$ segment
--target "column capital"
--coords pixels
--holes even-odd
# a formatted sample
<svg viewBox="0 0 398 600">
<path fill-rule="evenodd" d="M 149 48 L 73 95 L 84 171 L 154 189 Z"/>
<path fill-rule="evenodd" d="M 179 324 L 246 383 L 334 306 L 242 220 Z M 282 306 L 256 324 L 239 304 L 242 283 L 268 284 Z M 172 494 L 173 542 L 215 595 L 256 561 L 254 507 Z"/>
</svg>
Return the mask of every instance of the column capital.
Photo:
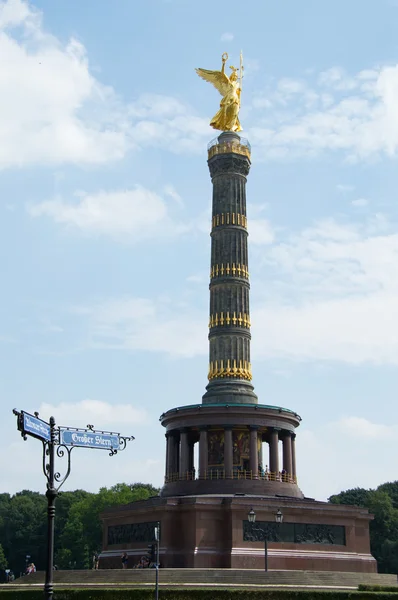
<svg viewBox="0 0 398 600">
<path fill-rule="evenodd" d="M 209 426 L 205 425 L 203 426 L 199 426 L 199 428 L 198 428 L 200 432 L 205 431 L 203 432 L 207 432 L 209 428 Z"/>
<path fill-rule="evenodd" d="M 296 438 L 296 433 L 292 432 L 291 431 L 291 436 L 293 442 Z"/>
<path fill-rule="evenodd" d="M 223 428 L 225 430 L 231 430 L 233 429 L 233 425 L 231 425 L 227 424 L 229 425 L 224 425 Z"/>
<path fill-rule="evenodd" d="M 283 437 L 287 437 L 291 438 L 292 436 L 293 431 L 292 433 L 292 431 L 287 429 L 283 429 L 282 432 Z"/>
<path fill-rule="evenodd" d="M 183 427 L 179 429 L 181 435 L 182 434 L 188 433 L 190 432 L 190 428 L 187 427 Z"/>
<path fill-rule="evenodd" d="M 281 428 L 273 427 L 271 427 L 270 430 L 271 433 L 275 433 L 280 434 L 278 433 L 282 431 L 282 429 Z"/>
<path fill-rule="evenodd" d="M 250 430 L 258 430 L 259 428 L 259 426 L 257 425 L 250 425 L 248 426 Z"/>
</svg>

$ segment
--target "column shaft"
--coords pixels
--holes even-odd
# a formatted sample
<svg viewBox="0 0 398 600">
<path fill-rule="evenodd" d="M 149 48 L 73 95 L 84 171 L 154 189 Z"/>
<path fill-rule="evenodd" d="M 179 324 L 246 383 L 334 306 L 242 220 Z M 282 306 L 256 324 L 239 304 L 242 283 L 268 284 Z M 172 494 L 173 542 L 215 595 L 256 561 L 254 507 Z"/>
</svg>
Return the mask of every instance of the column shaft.
<svg viewBox="0 0 398 600">
<path fill-rule="evenodd" d="M 295 482 L 297 477 L 296 466 L 296 452 L 295 441 L 296 435 L 292 434 L 291 444 L 292 464 L 292 475 L 294 479 Z"/>
<path fill-rule="evenodd" d="M 250 322 L 248 254 L 248 238 L 246 208 L 246 181 L 250 168 L 250 148 L 244 149 L 245 142 L 235 132 L 224 132 L 219 135 L 216 144 L 209 149 L 208 162 L 213 188 L 211 246 L 210 295 L 209 334 L 209 366 L 207 391 L 203 397 L 203 404 L 226 403 L 257 403 L 258 399 L 253 390 L 250 357 Z"/>
<path fill-rule="evenodd" d="M 207 478 L 208 458 L 208 438 L 206 429 L 202 429 L 200 432 L 199 449 L 199 478 Z"/>
<path fill-rule="evenodd" d="M 178 435 L 174 435 L 173 438 L 174 443 L 173 446 L 173 473 L 178 475 L 179 471 L 180 457 L 180 439 Z"/>
<path fill-rule="evenodd" d="M 189 458 L 188 435 L 188 431 L 182 430 L 180 436 L 181 440 L 180 445 L 180 461 L 179 476 L 185 478 L 189 469 Z"/>
<path fill-rule="evenodd" d="M 171 443 L 171 435 L 167 432 L 165 436 L 166 438 L 166 460 L 165 473 L 166 481 L 169 476 L 170 472 L 170 459 L 171 451 L 170 453 L 171 447 L 170 449 Z"/>
<path fill-rule="evenodd" d="M 191 472 L 195 471 L 194 470 L 194 442 L 190 442 L 189 444 L 188 451 L 189 455 L 188 466 L 188 470 Z"/>
<path fill-rule="evenodd" d="M 250 430 L 250 469 L 252 472 L 252 476 L 256 478 L 258 477 L 258 432 L 257 428 L 251 427 Z"/>
<path fill-rule="evenodd" d="M 278 436 L 279 430 L 277 429 L 271 430 L 269 446 L 269 459 L 270 471 L 273 475 L 277 476 L 279 473 L 279 449 L 278 445 L 279 439 L 279 434 Z"/>
<path fill-rule="evenodd" d="M 169 432 L 167 440 L 168 450 L 167 457 L 168 459 L 167 476 L 170 477 L 177 471 L 176 466 L 176 441 L 175 436 Z"/>
<path fill-rule="evenodd" d="M 287 432 L 283 439 L 283 468 L 287 473 L 290 478 L 292 475 L 292 454 L 291 437 L 291 433 Z"/>
<path fill-rule="evenodd" d="M 225 478 L 232 478 L 233 474 L 233 445 L 232 432 L 232 428 L 225 428 L 224 433 L 224 458 Z"/>
</svg>

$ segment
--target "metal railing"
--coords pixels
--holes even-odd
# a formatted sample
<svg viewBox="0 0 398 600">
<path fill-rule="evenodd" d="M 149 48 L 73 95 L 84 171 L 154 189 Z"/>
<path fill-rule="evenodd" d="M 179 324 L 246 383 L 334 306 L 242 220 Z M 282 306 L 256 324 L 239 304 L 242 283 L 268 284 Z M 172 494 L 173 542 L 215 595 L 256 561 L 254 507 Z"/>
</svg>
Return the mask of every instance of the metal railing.
<svg viewBox="0 0 398 600">
<path fill-rule="evenodd" d="M 250 159 L 251 153 L 251 147 L 249 141 L 245 138 L 240 138 L 239 142 L 234 141 L 230 142 L 219 143 L 218 138 L 214 138 L 208 145 L 208 156 L 209 160 L 214 155 L 230 153 L 240 154 L 246 156 Z"/>
<path fill-rule="evenodd" d="M 180 481 L 211 480 L 232 480 L 258 480 L 274 482 L 297 484 L 297 478 L 287 473 L 282 472 L 278 473 L 259 471 L 257 474 L 250 470 L 243 470 L 235 469 L 228 475 L 225 470 L 212 468 L 201 473 L 200 471 L 196 472 L 195 470 L 182 473 L 171 473 L 165 477 L 165 483 L 170 483 Z"/>
</svg>

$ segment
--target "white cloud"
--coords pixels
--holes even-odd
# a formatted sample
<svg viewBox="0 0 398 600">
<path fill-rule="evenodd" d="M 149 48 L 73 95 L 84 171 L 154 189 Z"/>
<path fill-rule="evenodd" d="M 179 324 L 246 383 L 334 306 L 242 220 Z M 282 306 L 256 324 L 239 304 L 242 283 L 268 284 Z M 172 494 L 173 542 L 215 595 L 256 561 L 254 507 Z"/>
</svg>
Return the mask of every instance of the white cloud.
<svg viewBox="0 0 398 600">
<path fill-rule="evenodd" d="M 257 245 L 264 245 L 271 244 L 274 239 L 274 233 L 270 224 L 268 220 L 264 219 L 251 219 L 249 223 L 249 227 L 250 243 Z"/>
<path fill-rule="evenodd" d="M 337 184 L 336 188 L 338 192 L 344 193 L 353 191 L 356 188 L 352 185 L 346 184 Z"/>
<path fill-rule="evenodd" d="M 358 85 L 357 80 L 348 76 L 342 68 L 337 67 L 333 67 L 321 73 L 320 74 L 318 80 L 320 86 L 324 86 L 330 88 L 334 90 L 343 90 L 345 91 L 355 89 Z"/>
<path fill-rule="evenodd" d="M 195 275 L 191 275 L 186 278 L 186 281 L 190 283 L 201 284 L 203 284 L 208 281 L 208 275 L 207 273 L 207 278 L 205 274 L 197 274 Z"/>
<path fill-rule="evenodd" d="M 119 240 L 135 242 L 147 238 L 180 234 L 188 229 L 188 225 L 174 222 L 170 215 L 169 207 L 161 196 L 142 187 L 136 186 L 133 190 L 102 191 L 90 194 L 84 192 L 76 193 L 74 202 L 65 202 L 59 199 L 44 202 L 28 207 L 29 214 L 34 217 L 46 216 L 53 219 L 57 223 L 76 228 L 82 231 L 91 234 L 112 236 Z M 179 197 L 173 188 L 169 186 L 167 192 L 176 201 Z"/>
<path fill-rule="evenodd" d="M 337 420 L 324 424 L 313 431 L 302 425 L 299 430 L 297 440 L 298 474 L 299 486 L 306 495 L 321 500 L 326 500 L 329 496 L 354 487 L 373 488 L 391 479 L 391 458 L 395 453 L 395 442 L 398 429 L 397 423 L 388 425 L 373 423 L 361 417 L 353 416 L 343 416 Z M 377 439 L 383 442 L 374 444 Z"/>
<path fill-rule="evenodd" d="M 176 305 L 166 300 L 155 301 L 143 298 L 126 297 L 105 301 L 96 305 L 82 307 L 75 312 L 88 319 L 89 336 L 91 340 L 91 346 L 97 348 L 108 348 L 128 350 L 137 350 L 162 353 L 174 357 L 190 357 L 206 354 L 208 349 L 206 332 L 207 316 L 205 312 L 195 311 L 188 307 L 180 306 L 176 315 Z"/>
<path fill-rule="evenodd" d="M 349 417 L 343 417 L 340 422 L 340 426 L 343 432 L 355 437 L 368 440 L 394 438 L 396 435 L 398 427 L 395 425 L 376 424 L 362 417 L 356 417 L 353 416 Z"/>
<path fill-rule="evenodd" d="M 208 120 L 195 116 L 193 110 L 177 99 L 167 96 L 146 94 L 125 105 L 111 87 L 104 85 L 92 74 L 85 47 L 77 39 L 71 38 L 65 44 L 45 31 L 42 24 L 42 15 L 27 2 L 20 0 L 0 1 L 0 55 L 8 59 L 0 61 L 0 169 L 36 164 L 97 164 L 123 158 L 129 150 L 156 145 L 173 152 L 200 152 L 204 141 L 209 135 Z"/>
<path fill-rule="evenodd" d="M 163 190 L 165 195 L 168 196 L 174 200 L 180 207 L 184 207 L 184 203 L 183 200 L 174 187 L 170 184 L 164 186 Z"/>
<path fill-rule="evenodd" d="M 98 400 L 91 399 L 87 399 L 74 403 L 60 403 L 59 405 L 43 403 L 39 408 L 40 417 L 47 421 L 53 415 L 57 425 L 76 427 L 86 427 L 87 424 L 94 424 L 95 428 L 100 430 L 107 429 L 115 424 L 136 425 L 141 425 L 147 421 L 148 415 L 145 409 L 140 408 L 136 408 L 129 404 L 113 404 Z"/>
<path fill-rule="evenodd" d="M 0 3 L 0 55 L 8 59 L 0 61 L 0 169 L 30 164 L 70 162 L 77 163 L 98 163 L 123 157 L 130 144 L 118 108 L 118 101 L 112 89 L 101 84 L 91 75 L 85 50 L 81 43 L 72 38 L 65 45 L 44 31 L 41 21 L 41 14 L 20 0 L 11 0 Z M 22 27 L 23 35 L 15 39 L 12 35 L 16 26 Z"/>
<path fill-rule="evenodd" d="M 229 42 L 233 40 L 234 39 L 234 35 L 230 32 L 226 32 L 222 34 L 220 40 L 224 42 Z"/>
<path fill-rule="evenodd" d="M 321 74 L 313 90 L 303 81 L 282 79 L 274 89 L 254 98 L 253 108 L 262 108 L 266 101 L 268 109 L 267 115 L 257 119 L 259 126 L 249 130 L 249 136 L 253 146 L 263 147 L 263 156 L 279 158 L 289 155 L 314 155 L 326 150 L 343 151 L 347 160 L 359 160 L 383 154 L 394 158 L 398 147 L 398 65 L 381 67 L 377 70 L 364 70 L 351 77 L 347 76 L 341 69 L 333 68 Z"/>
<path fill-rule="evenodd" d="M 268 293 L 266 301 L 252 310 L 252 321 L 255 333 L 253 340 L 253 356 L 265 359 L 278 357 L 314 361 L 330 360 L 351 363 L 398 364 L 398 306 L 396 300 L 398 289 L 398 236 L 393 225 L 387 223 L 383 217 L 376 217 L 363 223 L 345 224 L 330 220 L 320 222 L 283 242 L 278 243 L 268 250 L 265 261 L 270 272 L 270 281 L 266 282 Z"/>
<path fill-rule="evenodd" d="M 368 205 L 370 201 L 364 198 L 359 198 L 352 201 L 351 204 L 356 207 L 364 207 Z"/>
<path fill-rule="evenodd" d="M 251 312 L 253 328 L 253 355 L 259 360 L 277 359 L 300 361 L 338 361 L 353 364 L 398 364 L 398 237 L 393 226 L 381 214 L 357 223 L 344 223 L 331 219 L 318 222 L 296 234 L 287 235 L 282 231 L 270 232 L 267 221 L 263 229 L 259 227 L 257 243 L 268 243 L 267 251 L 262 253 L 256 273 L 257 281 L 253 281 L 252 308 Z M 190 357 L 207 354 L 208 347 L 206 337 L 207 310 L 180 302 L 177 317 L 174 304 L 169 297 L 155 299 L 123 297 L 103 301 L 91 306 L 86 306 L 77 311 L 86 320 L 91 347 L 158 352 L 176 357 Z M 188 282 L 197 281 L 197 277 L 190 277 Z M 278 236 L 273 242 L 272 235 Z"/>
<path fill-rule="evenodd" d="M 21 0 L 10 0 L 7 2 L 0 4 L 0 29 L 17 26 L 25 22 L 33 21 L 34 24 L 36 19 L 36 14 L 33 9 L 30 9 L 26 2 L 22 2 Z"/>
</svg>

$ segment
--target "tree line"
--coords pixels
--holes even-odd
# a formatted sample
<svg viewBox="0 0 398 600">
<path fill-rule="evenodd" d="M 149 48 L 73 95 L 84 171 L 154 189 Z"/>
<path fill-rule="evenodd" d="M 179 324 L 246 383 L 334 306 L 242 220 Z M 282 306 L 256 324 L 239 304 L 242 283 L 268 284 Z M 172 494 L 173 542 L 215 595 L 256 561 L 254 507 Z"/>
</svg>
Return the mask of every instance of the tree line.
<svg viewBox="0 0 398 600">
<path fill-rule="evenodd" d="M 118 484 L 110 488 L 101 488 L 98 493 L 91 493 L 81 490 L 62 492 L 56 500 L 55 535 L 55 564 L 60 569 L 86 569 L 91 567 L 93 553 L 102 549 L 102 526 L 99 515 L 106 508 L 145 499 L 159 494 L 159 490 L 149 484 L 136 483 L 134 484 Z M 47 529 L 47 500 L 44 494 L 25 490 L 12 495 L 6 493 L 0 494 L 0 571 L 9 568 L 17 575 L 25 570 L 27 562 L 34 562 L 38 570 L 44 570 L 46 565 Z"/>
<path fill-rule="evenodd" d="M 102 525 L 99 514 L 106 508 L 125 504 L 159 495 L 159 490 L 151 485 L 142 483 L 128 484 L 122 483 L 109 488 L 101 488 L 98 493 L 91 493 L 81 490 L 60 493 L 56 503 L 55 536 L 55 563 L 59 569 L 91 569 L 93 553 L 101 550 L 102 540 Z M 34 562 L 38 570 L 44 570 L 46 558 L 47 506 L 46 495 L 25 490 L 13 495 L 5 493 L 0 494 L 0 570 L 10 568 L 17 575 L 25 570 L 27 561 Z M 378 563 L 379 573 L 398 573 L 398 481 L 382 484 L 376 489 L 353 488 L 329 497 L 329 503 L 355 505 L 368 508 L 375 518 L 370 524 L 371 551 Z"/>
<path fill-rule="evenodd" d="M 370 513 L 374 514 L 374 520 L 370 522 L 370 531 L 371 551 L 378 564 L 378 572 L 384 573 L 398 574 L 398 481 L 381 484 L 375 489 L 354 488 L 342 492 L 329 498 L 329 502 L 336 504 L 354 505 L 368 508 Z"/>
</svg>

